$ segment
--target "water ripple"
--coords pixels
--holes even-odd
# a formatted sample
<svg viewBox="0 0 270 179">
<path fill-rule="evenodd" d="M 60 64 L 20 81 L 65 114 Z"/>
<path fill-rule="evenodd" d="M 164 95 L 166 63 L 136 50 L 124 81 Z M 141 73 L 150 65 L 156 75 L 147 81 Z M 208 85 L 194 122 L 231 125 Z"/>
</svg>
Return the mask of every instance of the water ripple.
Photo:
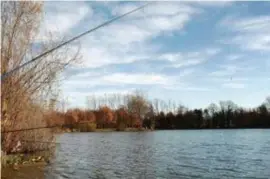
<svg viewBox="0 0 270 179">
<path fill-rule="evenodd" d="M 265 178 L 270 178 L 270 157 L 269 153 L 270 149 L 270 130 L 252 130 L 241 132 L 241 130 L 217 130 L 187 131 L 183 130 L 175 131 L 166 131 L 122 133 L 84 133 L 64 134 L 59 137 L 59 142 L 71 143 L 77 145 L 65 145 L 59 146 L 55 160 L 48 168 L 47 173 L 48 178 L 107 178 L 112 179 L 116 178 L 133 179 L 137 179 L 145 178 L 149 179 L 166 178 L 181 178 L 185 179 L 198 178 L 216 179 L 223 178 L 256 178 L 260 179 Z"/>
</svg>

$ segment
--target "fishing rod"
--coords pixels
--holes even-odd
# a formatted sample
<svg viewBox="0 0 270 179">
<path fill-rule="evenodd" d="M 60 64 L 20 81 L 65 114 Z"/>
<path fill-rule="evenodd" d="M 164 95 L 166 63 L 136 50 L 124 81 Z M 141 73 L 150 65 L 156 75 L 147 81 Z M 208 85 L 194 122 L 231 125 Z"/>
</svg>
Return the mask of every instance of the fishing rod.
<svg viewBox="0 0 270 179">
<path fill-rule="evenodd" d="M 154 3 L 156 2 L 150 2 L 146 4 L 132 10 L 128 12 L 116 17 L 97 26 L 96 27 L 89 30 L 74 37 L 69 40 L 66 41 L 51 49 L 37 56 L 30 60 L 19 66 L 14 68 L 8 72 L 7 72 L 2 75 L 1 76 L 1 81 L 5 79 L 6 77 L 10 75 L 16 71 L 29 64 L 52 52 L 71 42 L 72 42 L 77 39 L 96 30 L 109 24 L 126 16 L 140 10 L 149 5 Z"/>
</svg>

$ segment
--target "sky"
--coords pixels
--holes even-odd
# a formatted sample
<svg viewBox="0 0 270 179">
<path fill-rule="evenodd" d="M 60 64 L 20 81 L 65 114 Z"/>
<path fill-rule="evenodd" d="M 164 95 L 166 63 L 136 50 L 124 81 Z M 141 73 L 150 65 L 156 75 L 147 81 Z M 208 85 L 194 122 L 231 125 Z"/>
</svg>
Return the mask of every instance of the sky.
<svg viewBox="0 0 270 179">
<path fill-rule="evenodd" d="M 84 107 L 86 103 L 86 97 L 92 95 L 99 95 L 115 93 L 124 94 L 138 89 L 146 92 L 150 99 L 172 100 L 185 105 L 190 108 L 202 108 L 208 106 L 211 102 L 217 103 L 221 100 L 231 100 L 240 106 L 247 107 L 255 107 L 262 103 L 270 93 L 270 2 L 236 2 L 198 1 L 196 2 L 157 2 L 148 6 L 143 9 L 83 37 L 74 43 L 70 44 L 71 49 L 77 49 L 79 43 L 80 51 L 80 62 L 71 64 L 62 74 L 66 79 L 61 84 L 61 94 L 68 102 L 69 107 Z M 145 3 L 146 2 L 53 2 L 45 2 L 44 10 L 45 14 L 42 24 L 42 29 L 36 40 L 43 41 L 48 40 L 48 31 L 58 37 L 63 37 L 67 39 L 92 28 L 114 17 L 129 11 Z"/>
</svg>

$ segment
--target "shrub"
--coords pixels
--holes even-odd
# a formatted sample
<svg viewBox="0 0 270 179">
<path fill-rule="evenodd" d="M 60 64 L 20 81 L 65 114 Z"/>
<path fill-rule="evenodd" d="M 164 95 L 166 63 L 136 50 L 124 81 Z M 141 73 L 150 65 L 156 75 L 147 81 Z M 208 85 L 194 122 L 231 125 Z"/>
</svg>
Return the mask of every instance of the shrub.
<svg viewBox="0 0 270 179">
<path fill-rule="evenodd" d="M 77 124 L 77 127 L 76 128 L 81 132 L 91 132 L 95 131 L 97 126 L 96 123 L 92 122 L 87 122 L 85 123 L 81 123 Z"/>
</svg>

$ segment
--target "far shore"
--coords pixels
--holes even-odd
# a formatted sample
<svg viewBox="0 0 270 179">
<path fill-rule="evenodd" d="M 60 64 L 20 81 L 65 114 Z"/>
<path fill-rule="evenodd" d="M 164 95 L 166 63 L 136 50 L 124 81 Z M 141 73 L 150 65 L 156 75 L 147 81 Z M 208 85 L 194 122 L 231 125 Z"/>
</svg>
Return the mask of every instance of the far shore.
<svg viewBox="0 0 270 179">
<path fill-rule="evenodd" d="M 144 132 L 151 131 L 155 131 L 154 129 L 138 128 L 126 128 L 122 130 L 121 130 L 114 128 L 108 128 L 100 129 L 96 129 L 89 131 L 81 131 L 74 129 L 75 130 L 70 129 L 66 128 L 68 129 L 58 129 L 60 128 L 56 129 L 56 133 L 58 134 L 65 133 L 83 133 L 90 132 L 88 133 L 97 132 L 141 132 L 146 131 Z"/>
<path fill-rule="evenodd" d="M 154 129 L 136 128 L 127 128 L 123 130 L 118 130 L 114 128 L 96 129 L 92 131 L 82 132 L 82 131 L 66 129 L 62 130 L 60 129 L 56 132 L 57 134 L 70 133 L 90 133 L 107 132 L 142 132 L 159 131 L 168 131 L 185 130 L 234 130 L 257 129 L 270 129 L 270 128 L 266 127 L 250 128 L 236 128 L 238 127 L 232 128 L 233 127 L 229 128 L 196 128 L 178 129 Z"/>
</svg>

